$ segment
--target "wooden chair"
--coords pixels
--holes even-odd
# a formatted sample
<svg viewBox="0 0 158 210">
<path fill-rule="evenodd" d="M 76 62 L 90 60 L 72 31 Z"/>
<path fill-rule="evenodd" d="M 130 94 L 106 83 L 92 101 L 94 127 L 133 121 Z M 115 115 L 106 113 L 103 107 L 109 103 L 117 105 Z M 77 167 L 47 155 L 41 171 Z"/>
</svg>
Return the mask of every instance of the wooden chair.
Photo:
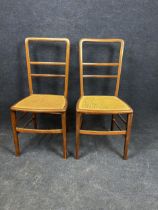
<svg viewBox="0 0 158 210">
<path fill-rule="evenodd" d="M 15 148 L 16 155 L 19 156 L 20 154 L 20 150 L 18 134 L 21 133 L 29 133 L 44 134 L 42 133 L 51 134 L 56 134 L 61 133 L 63 136 L 63 156 L 65 160 L 67 157 L 67 151 L 66 128 L 66 113 L 67 107 L 68 85 L 69 68 L 70 46 L 70 41 L 66 38 L 26 38 L 25 41 L 26 57 L 28 77 L 29 89 L 30 95 L 17 103 L 11 107 L 11 117 L 13 133 Z M 50 62 L 32 61 L 30 57 L 30 51 L 29 46 L 30 42 L 48 42 L 63 43 L 64 47 L 66 45 L 66 57 L 64 62 Z M 64 95 L 40 94 L 33 94 L 33 84 L 32 77 L 37 77 L 60 78 L 64 78 Z M 62 129 L 37 129 L 36 113 L 38 113 L 60 114 L 62 123 Z M 65 66 L 65 74 L 36 74 L 32 73 L 31 69 L 32 65 Z M 28 113 L 32 113 L 32 117 L 25 123 L 24 127 L 18 127 L 17 124 L 21 119 L 25 117 Z M 32 121 L 35 129 L 32 129 L 25 127 Z M 16 113 L 21 111 L 22 115 L 18 120 Z"/>
<path fill-rule="evenodd" d="M 80 134 L 85 135 L 125 135 L 124 150 L 124 156 L 123 154 L 124 159 L 128 159 L 128 146 L 130 139 L 131 128 L 132 122 L 133 112 L 132 108 L 119 98 L 118 97 L 119 88 L 121 72 L 123 54 L 124 46 L 124 41 L 121 39 L 81 39 L 79 45 L 79 52 L 80 74 L 80 98 L 77 103 L 76 110 L 76 149 L 75 154 L 77 160 L 79 157 Z M 87 41 L 89 45 L 92 43 L 118 43 L 120 46 L 119 57 L 119 61 L 116 63 L 87 63 L 83 61 L 83 44 Z M 84 95 L 84 89 L 83 78 L 107 78 L 111 79 L 112 78 L 116 79 L 116 85 L 115 92 L 114 96 L 98 96 L 90 95 L 88 96 Z M 112 130 L 108 131 L 85 130 L 81 129 L 82 119 L 82 114 L 95 115 L 112 115 L 111 129 Z M 83 75 L 84 66 L 117 66 L 117 75 Z M 123 122 L 125 125 L 125 129 L 122 130 L 118 121 L 118 120 Z M 121 115 L 126 113 L 127 120 Z M 113 130 L 115 124 L 119 130 Z M 116 115 L 118 119 L 116 121 Z"/>
</svg>

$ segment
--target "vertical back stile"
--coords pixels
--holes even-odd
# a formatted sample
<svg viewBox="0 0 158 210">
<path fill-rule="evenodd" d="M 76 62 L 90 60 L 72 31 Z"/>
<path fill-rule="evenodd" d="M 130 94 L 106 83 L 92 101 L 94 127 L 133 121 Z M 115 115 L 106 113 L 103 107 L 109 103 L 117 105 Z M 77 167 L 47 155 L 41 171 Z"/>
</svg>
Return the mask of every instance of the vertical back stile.
<svg viewBox="0 0 158 210">
<path fill-rule="evenodd" d="M 28 80 L 29 90 L 30 94 L 33 94 L 32 80 L 31 73 L 30 56 L 29 53 L 29 38 L 26 38 L 25 40 L 25 44 L 26 56 L 27 70 L 28 76 Z"/>
<path fill-rule="evenodd" d="M 81 39 L 79 43 L 79 61 L 80 75 L 80 95 L 83 96 L 84 95 L 83 80 L 83 40 Z"/>
<path fill-rule="evenodd" d="M 68 86 L 69 74 L 69 70 L 70 56 L 70 42 L 67 38 L 66 40 L 66 59 L 65 63 L 66 61 L 65 70 L 65 87 L 64 94 L 66 98 L 68 95 Z"/>
<path fill-rule="evenodd" d="M 122 63 L 124 48 L 124 42 L 122 39 L 120 42 L 121 47 L 120 45 L 119 61 L 118 71 L 118 75 L 116 83 L 115 94 L 113 95 L 118 96 L 119 88 L 120 84 L 120 80 L 122 67 Z"/>
</svg>

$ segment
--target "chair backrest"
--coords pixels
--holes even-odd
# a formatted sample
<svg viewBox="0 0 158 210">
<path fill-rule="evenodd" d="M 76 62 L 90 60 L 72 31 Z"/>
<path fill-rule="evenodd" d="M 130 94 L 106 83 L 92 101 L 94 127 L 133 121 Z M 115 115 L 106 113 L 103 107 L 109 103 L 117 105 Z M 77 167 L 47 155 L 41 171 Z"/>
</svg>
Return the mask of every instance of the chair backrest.
<svg viewBox="0 0 158 210">
<path fill-rule="evenodd" d="M 65 38 L 43 38 L 31 37 L 25 39 L 26 58 L 27 66 L 28 78 L 29 88 L 30 94 L 33 94 L 33 83 L 32 78 L 35 77 L 40 77 L 59 78 L 63 78 L 65 79 L 64 84 L 64 96 L 67 97 L 68 93 L 68 85 L 69 69 L 70 51 L 70 43 L 69 39 Z M 36 61 L 32 61 L 30 57 L 29 46 L 30 42 L 53 42 L 66 44 L 65 61 L 63 62 L 48 62 Z M 32 65 L 57 66 L 65 66 L 65 74 L 36 74 L 32 73 L 31 65 L 32 67 Z"/>
<path fill-rule="evenodd" d="M 86 78 L 114 78 L 116 79 L 115 96 L 118 96 L 120 82 L 121 70 L 122 66 L 122 62 L 124 47 L 124 41 L 121 39 L 96 39 L 84 38 L 86 39 L 81 39 L 79 43 L 79 55 L 80 73 L 80 95 L 83 96 L 84 94 L 84 88 L 83 79 Z M 83 57 L 83 46 L 84 42 L 91 43 L 118 43 L 120 44 L 119 57 L 118 62 L 112 63 L 90 63 L 84 62 Z M 101 66 L 106 66 L 104 67 L 112 66 L 116 66 L 117 68 L 117 74 L 113 75 L 89 75 L 83 74 L 84 68 L 84 66 L 96 66 L 94 67 Z"/>
</svg>

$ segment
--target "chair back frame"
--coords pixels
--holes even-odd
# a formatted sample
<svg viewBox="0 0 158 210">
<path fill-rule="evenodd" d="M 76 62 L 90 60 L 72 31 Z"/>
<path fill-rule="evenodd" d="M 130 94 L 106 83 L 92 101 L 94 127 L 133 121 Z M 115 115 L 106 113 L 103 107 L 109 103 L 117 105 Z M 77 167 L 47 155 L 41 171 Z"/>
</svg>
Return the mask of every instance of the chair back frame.
<svg viewBox="0 0 158 210">
<path fill-rule="evenodd" d="M 33 86 L 32 77 L 41 77 L 58 78 L 65 78 L 64 85 L 64 96 L 67 97 L 68 95 L 68 83 L 69 71 L 70 53 L 70 43 L 69 39 L 65 38 L 43 38 L 33 37 L 29 37 L 25 39 L 26 60 L 27 66 L 28 79 L 29 89 L 30 95 L 33 94 Z M 29 48 L 29 43 L 31 42 L 61 42 L 66 43 L 66 49 L 65 62 L 51 62 L 31 61 L 30 57 Z M 65 74 L 33 74 L 31 70 L 31 65 L 36 65 L 59 66 L 65 66 Z"/>
<path fill-rule="evenodd" d="M 114 96 L 118 96 L 119 89 L 120 83 L 121 71 L 122 67 L 122 63 L 124 48 L 124 40 L 120 39 L 101 39 L 87 38 L 83 38 L 85 39 L 81 39 L 79 43 L 79 56 L 80 74 L 80 95 L 83 96 L 84 94 L 84 84 L 83 79 L 86 78 L 115 78 L 117 79 L 116 84 Z M 101 43 L 120 43 L 119 60 L 119 62 L 117 63 L 85 63 L 83 60 L 83 44 L 84 42 Z M 118 66 L 117 74 L 115 75 L 84 75 L 83 73 L 84 69 L 83 67 L 85 66 Z"/>
</svg>

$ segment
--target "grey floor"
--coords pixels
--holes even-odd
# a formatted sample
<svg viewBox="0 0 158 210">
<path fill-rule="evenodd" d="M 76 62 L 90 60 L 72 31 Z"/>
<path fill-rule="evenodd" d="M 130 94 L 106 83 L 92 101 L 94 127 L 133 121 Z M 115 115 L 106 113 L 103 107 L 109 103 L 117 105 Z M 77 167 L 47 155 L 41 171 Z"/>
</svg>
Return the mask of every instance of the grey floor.
<svg viewBox="0 0 158 210">
<path fill-rule="evenodd" d="M 73 156 L 74 152 L 74 142 L 75 138 L 73 132 L 68 134 L 69 142 L 68 150 L 69 154 L 67 161 L 62 159 L 61 141 L 62 139 L 60 135 L 21 135 L 21 143 L 22 155 L 16 158 L 14 154 L 14 149 L 12 141 L 12 133 L 10 128 L 1 129 L 0 136 L 0 210 L 70 210 L 68 209 L 77 210 L 81 209 L 94 210 L 100 209 L 115 210 L 158 210 L 158 138 L 157 125 L 154 123 L 145 127 L 147 129 L 133 129 L 131 143 L 129 149 L 129 159 L 126 161 L 122 159 L 123 139 L 120 137 L 101 137 L 83 136 L 81 139 L 81 155 L 79 161 L 75 160 Z"/>
</svg>

